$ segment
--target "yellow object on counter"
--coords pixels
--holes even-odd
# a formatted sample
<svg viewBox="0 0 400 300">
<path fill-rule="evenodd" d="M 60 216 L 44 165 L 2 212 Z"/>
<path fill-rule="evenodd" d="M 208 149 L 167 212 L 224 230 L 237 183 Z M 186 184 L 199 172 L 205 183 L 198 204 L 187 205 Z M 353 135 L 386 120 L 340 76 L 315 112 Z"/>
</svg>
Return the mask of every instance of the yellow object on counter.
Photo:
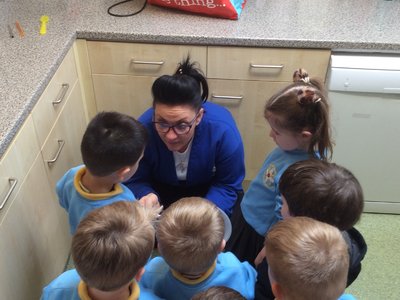
<svg viewBox="0 0 400 300">
<path fill-rule="evenodd" d="M 40 35 L 45 35 L 47 31 L 47 24 L 49 20 L 49 17 L 46 15 L 44 15 L 40 17 L 40 24 L 41 22 L 40 29 Z"/>
</svg>

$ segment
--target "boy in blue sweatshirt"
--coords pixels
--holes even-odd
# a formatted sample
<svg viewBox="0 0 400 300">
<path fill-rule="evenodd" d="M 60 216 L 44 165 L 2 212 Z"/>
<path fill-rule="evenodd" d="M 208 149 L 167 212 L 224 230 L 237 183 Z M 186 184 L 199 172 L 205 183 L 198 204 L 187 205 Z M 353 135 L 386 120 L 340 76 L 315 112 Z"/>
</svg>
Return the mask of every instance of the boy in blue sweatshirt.
<svg viewBox="0 0 400 300">
<path fill-rule="evenodd" d="M 248 262 L 240 262 L 231 252 L 221 253 L 228 237 L 224 236 L 225 228 L 229 228 L 224 224 L 229 222 L 229 218 L 224 219 L 222 211 L 213 203 L 205 199 L 197 197 L 179 199 L 164 211 L 157 226 L 156 232 L 158 247 L 161 257 L 153 258 L 146 266 L 146 272 L 141 280 L 144 287 L 152 289 L 157 296 L 167 299 L 180 300 L 189 299 L 197 293 L 206 290 L 212 286 L 226 286 L 239 292 L 247 299 L 254 299 L 254 288 L 256 277 L 256 271 Z"/>
<path fill-rule="evenodd" d="M 58 300 L 62 299 L 75 300 L 138 300 L 144 300 L 161 299 L 143 287 L 138 283 L 144 271 L 144 266 L 152 252 L 155 240 L 153 222 L 158 213 L 158 209 L 142 207 L 138 202 L 119 201 L 92 211 L 81 221 L 72 240 L 72 256 L 76 269 L 64 272 L 43 289 L 41 300 Z"/>
<path fill-rule="evenodd" d="M 84 164 L 71 169 L 57 182 L 56 189 L 60 204 L 68 213 L 71 235 L 75 232 L 80 220 L 89 212 L 94 209 L 120 200 L 131 201 L 137 200 L 131 190 L 121 183 L 131 177 L 136 171 L 147 141 L 146 129 L 138 121 L 131 117 L 117 112 L 101 112 L 96 115 L 88 125 L 81 142 L 81 153 Z M 142 205 L 159 206 L 156 194 L 149 194 L 139 200 Z"/>
<path fill-rule="evenodd" d="M 327 300 L 356 300 L 353 296 L 347 294 L 343 295 L 346 286 L 349 258 L 346 244 L 339 230 L 333 226 L 307 217 L 294 217 L 278 222 L 268 233 L 265 240 L 265 250 L 269 268 L 269 278 L 275 299 L 296 300 L 322 299 Z"/>
</svg>

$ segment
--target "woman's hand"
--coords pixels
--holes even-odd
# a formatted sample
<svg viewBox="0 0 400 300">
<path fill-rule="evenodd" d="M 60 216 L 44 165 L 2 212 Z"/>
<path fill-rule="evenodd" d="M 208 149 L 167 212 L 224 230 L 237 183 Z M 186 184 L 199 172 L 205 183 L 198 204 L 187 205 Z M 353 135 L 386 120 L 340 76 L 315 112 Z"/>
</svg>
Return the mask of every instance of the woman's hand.
<svg viewBox="0 0 400 300">
<path fill-rule="evenodd" d="M 161 206 L 158 200 L 158 196 L 157 195 L 153 193 L 150 193 L 145 196 L 144 196 L 139 200 L 138 201 L 143 207 L 155 213 L 154 218 L 155 219 L 159 218 L 161 213 L 163 209 L 163 206 Z"/>
<path fill-rule="evenodd" d="M 160 206 L 160 204 L 158 200 L 158 196 L 157 195 L 153 193 L 150 193 L 145 196 L 144 196 L 139 200 L 138 200 L 140 204 L 147 208 L 159 208 Z"/>
</svg>

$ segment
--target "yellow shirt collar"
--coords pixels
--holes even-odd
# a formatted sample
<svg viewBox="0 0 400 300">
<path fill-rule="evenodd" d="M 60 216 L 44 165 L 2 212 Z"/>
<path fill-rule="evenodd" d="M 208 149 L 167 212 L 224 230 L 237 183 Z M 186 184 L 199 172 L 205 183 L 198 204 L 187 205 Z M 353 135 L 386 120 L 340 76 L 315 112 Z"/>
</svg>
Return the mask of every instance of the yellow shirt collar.
<svg viewBox="0 0 400 300">
<path fill-rule="evenodd" d="M 78 288 L 78 293 L 81 300 L 92 300 L 89 296 L 88 291 L 88 287 L 86 283 L 81 280 L 79 283 Z M 133 280 L 130 286 L 131 288 L 131 295 L 129 296 L 127 300 L 135 300 L 139 299 L 140 293 L 140 288 L 138 284 L 135 280 Z"/>
<path fill-rule="evenodd" d="M 173 276 L 180 281 L 186 284 L 193 285 L 200 283 L 206 280 L 214 271 L 216 267 L 216 261 L 214 261 L 214 262 L 210 268 L 200 277 L 195 279 L 190 279 L 186 277 L 180 273 L 172 269 L 171 270 Z"/>
<path fill-rule="evenodd" d="M 123 192 L 123 190 L 120 184 L 114 184 L 114 185 L 113 189 L 109 192 L 108 193 L 104 193 L 94 194 L 86 191 L 82 188 L 80 183 L 83 176 L 87 170 L 87 167 L 83 167 L 77 171 L 74 178 L 74 186 L 78 193 L 83 197 L 90 200 L 103 200 L 119 194 Z"/>
</svg>

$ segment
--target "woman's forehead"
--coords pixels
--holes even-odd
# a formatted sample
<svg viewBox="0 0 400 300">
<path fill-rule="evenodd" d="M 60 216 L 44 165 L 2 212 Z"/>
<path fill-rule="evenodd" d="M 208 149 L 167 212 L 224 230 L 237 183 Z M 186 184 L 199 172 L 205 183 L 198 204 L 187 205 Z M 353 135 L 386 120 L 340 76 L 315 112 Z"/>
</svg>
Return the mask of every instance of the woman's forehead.
<svg viewBox="0 0 400 300">
<path fill-rule="evenodd" d="M 188 118 L 191 120 L 196 113 L 195 109 L 192 106 L 188 105 L 174 105 L 156 104 L 154 108 L 155 114 L 156 117 L 160 117 L 167 120 L 185 120 Z"/>
</svg>

